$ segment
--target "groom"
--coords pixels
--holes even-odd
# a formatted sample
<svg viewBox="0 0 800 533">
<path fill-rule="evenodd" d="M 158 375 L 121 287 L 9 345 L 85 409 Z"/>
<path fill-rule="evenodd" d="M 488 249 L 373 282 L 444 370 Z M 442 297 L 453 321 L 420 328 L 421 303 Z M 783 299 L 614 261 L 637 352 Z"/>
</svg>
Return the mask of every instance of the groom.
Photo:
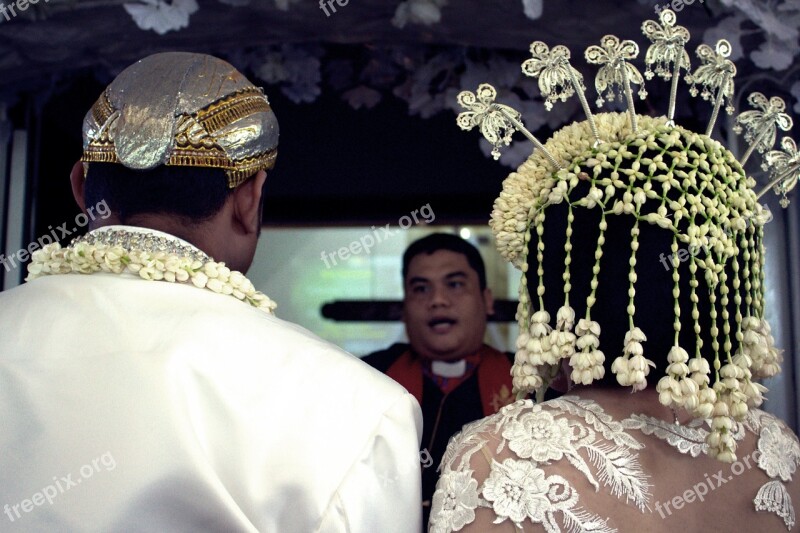
<svg viewBox="0 0 800 533">
<path fill-rule="evenodd" d="M 260 224 L 263 185 L 277 153 L 278 124 L 266 97 L 229 64 L 205 54 L 165 53 L 144 58 L 119 74 L 84 118 L 84 155 L 70 173 L 73 192 L 80 209 L 105 201 L 111 213 L 65 250 L 54 243 L 35 253 L 28 283 L 0 295 L 0 495 L 2 531 L 144 531 L 417 532 L 420 519 L 420 411 L 415 399 L 400 386 L 351 355 L 272 315 L 274 304 L 243 276 L 253 260 Z"/>
</svg>

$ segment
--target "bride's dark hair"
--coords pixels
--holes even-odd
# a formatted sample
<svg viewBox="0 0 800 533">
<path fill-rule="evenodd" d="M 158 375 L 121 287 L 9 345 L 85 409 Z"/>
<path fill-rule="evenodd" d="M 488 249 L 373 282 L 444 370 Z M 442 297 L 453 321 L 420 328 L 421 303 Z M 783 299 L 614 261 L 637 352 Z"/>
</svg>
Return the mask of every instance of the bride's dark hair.
<svg viewBox="0 0 800 533">
<path fill-rule="evenodd" d="M 639 221 L 639 247 L 635 255 L 635 269 L 636 275 L 633 325 L 640 328 L 648 339 L 643 344 L 645 357 L 657 364 L 648 377 L 648 387 L 654 387 L 668 366 L 667 355 L 674 342 L 673 261 L 679 261 L 681 326 L 679 344 L 693 358 L 697 341 L 691 312 L 689 262 L 693 251 L 699 260 L 705 256 L 705 249 L 692 250 L 685 244 L 679 244 L 679 256 L 670 260 L 673 232 L 644 221 Z M 630 318 L 628 314 L 632 229 L 636 220 L 632 215 L 607 213 L 606 218 L 607 226 L 600 264 L 596 301 L 591 310 L 591 318 L 601 324 L 600 349 L 605 355 L 605 374 L 599 385 L 618 385 L 611 368 L 614 359 L 622 353 L 625 335 L 630 329 Z M 602 205 L 591 209 L 576 207 L 572 209 L 574 215 L 570 272 L 571 287 L 569 302 L 576 314 L 576 322 L 585 316 L 600 228 Z M 564 303 L 565 248 L 568 206 L 563 202 L 545 207 L 543 263 L 545 292 L 543 299 L 553 325 L 558 310 Z M 697 287 L 701 351 L 713 369 L 714 354 L 712 348 L 709 288 L 699 267 Z M 531 293 L 532 311 L 539 309 L 535 290 L 538 284 L 536 251 L 537 243 L 536 231 L 532 231 L 528 254 L 528 286 Z M 728 309 L 730 314 L 732 354 L 737 350 L 732 289 Z M 586 196 L 589 187 L 588 182 L 581 182 L 570 197 L 579 198 Z M 717 305 L 720 351 L 722 359 L 722 308 L 718 298 Z M 729 264 L 727 268 L 729 288 L 733 278 Z M 642 215 L 651 212 L 644 203 Z M 613 198 L 606 209 L 610 210 Z"/>
</svg>

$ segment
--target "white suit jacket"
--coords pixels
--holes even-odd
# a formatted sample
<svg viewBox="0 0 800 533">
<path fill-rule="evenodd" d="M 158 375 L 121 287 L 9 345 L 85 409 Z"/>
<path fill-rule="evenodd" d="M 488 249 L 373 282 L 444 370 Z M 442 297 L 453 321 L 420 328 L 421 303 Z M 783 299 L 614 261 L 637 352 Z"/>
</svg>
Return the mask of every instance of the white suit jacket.
<svg viewBox="0 0 800 533">
<path fill-rule="evenodd" d="M 422 418 L 416 401 L 400 386 L 347 353 L 298 328 L 233 298 L 190 286 L 142 280 L 135 276 L 99 273 L 47 276 L 0 294 L 0 506 L 0 531 L 96 532 L 418 532 L 421 524 L 419 443 Z"/>
</svg>

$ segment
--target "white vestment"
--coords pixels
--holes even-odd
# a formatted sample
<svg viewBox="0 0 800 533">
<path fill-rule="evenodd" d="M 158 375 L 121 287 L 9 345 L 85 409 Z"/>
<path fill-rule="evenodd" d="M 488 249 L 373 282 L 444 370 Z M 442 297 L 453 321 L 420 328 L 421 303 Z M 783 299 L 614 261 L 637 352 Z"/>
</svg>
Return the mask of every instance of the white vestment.
<svg viewBox="0 0 800 533">
<path fill-rule="evenodd" d="M 49 275 L 0 294 L 0 507 L 0 531 L 193 532 L 418 532 L 421 524 L 419 442 L 422 418 L 416 401 L 399 385 L 347 353 L 323 341 L 298 326 L 285 322 L 232 297 L 189 285 L 144 280 L 132 274 Z"/>
</svg>

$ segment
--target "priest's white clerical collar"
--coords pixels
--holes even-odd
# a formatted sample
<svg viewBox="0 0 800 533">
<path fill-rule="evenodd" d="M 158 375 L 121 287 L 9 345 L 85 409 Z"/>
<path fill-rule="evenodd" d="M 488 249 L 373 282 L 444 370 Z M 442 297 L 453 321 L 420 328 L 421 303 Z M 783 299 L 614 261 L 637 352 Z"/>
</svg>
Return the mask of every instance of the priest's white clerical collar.
<svg viewBox="0 0 800 533">
<path fill-rule="evenodd" d="M 457 361 L 444 361 L 436 360 L 432 361 L 431 366 L 432 373 L 438 376 L 446 378 L 457 378 L 463 376 L 466 370 L 466 359 L 461 359 Z"/>
</svg>

